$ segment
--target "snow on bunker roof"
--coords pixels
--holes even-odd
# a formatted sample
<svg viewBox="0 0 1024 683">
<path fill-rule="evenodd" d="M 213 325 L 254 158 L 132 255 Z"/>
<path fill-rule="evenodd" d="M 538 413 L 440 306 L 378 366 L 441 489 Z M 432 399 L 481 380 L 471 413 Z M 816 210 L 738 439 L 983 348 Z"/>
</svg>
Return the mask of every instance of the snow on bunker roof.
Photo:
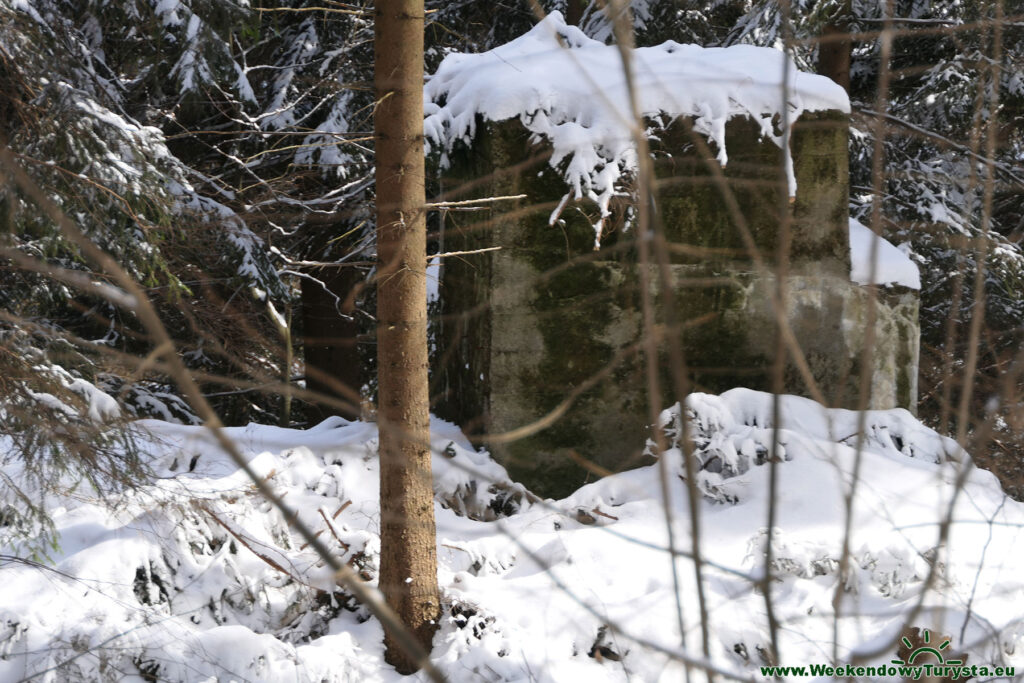
<svg viewBox="0 0 1024 683">
<path fill-rule="evenodd" d="M 853 218 L 849 218 L 849 235 L 851 262 L 851 281 L 860 284 L 898 285 L 916 290 L 921 288 L 920 273 L 917 265 L 899 248 L 875 233 L 868 227 Z M 875 266 L 871 267 L 872 249 L 875 255 Z"/>
<path fill-rule="evenodd" d="M 553 11 L 530 31 L 507 44 L 479 54 L 454 53 L 446 56 L 425 87 L 425 134 L 428 144 L 442 148 L 442 166 L 448 164 L 448 154 L 457 142 L 470 143 L 475 133 L 477 115 L 495 123 L 517 117 L 534 136 L 552 143 L 552 168 L 568 159 L 564 177 L 576 199 L 588 196 L 600 206 L 603 218 L 609 214 L 609 203 L 618 181 L 636 169 L 636 154 L 631 134 L 628 91 L 619 49 L 589 38 L 577 28 L 566 24 L 560 12 Z M 693 116 L 696 130 L 715 142 L 721 164 L 728 162 L 724 124 L 734 116 L 746 115 L 760 125 L 762 135 L 780 146 L 787 144 L 787 131 L 775 136 L 771 119 L 782 112 L 784 86 L 789 110 L 783 120 L 795 121 L 803 112 L 833 110 L 849 113 L 849 100 L 843 88 L 826 77 L 799 72 L 781 50 L 743 45 L 715 49 L 668 41 L 658 46 L 635 49 L 632 62 L 637 100 L 641 115 Z M 796 182 L 787 148 L 786 165 L 791 195 L 796 193 Z M 601 222 L 594 226 L 600 238 Z"/>
</svg>

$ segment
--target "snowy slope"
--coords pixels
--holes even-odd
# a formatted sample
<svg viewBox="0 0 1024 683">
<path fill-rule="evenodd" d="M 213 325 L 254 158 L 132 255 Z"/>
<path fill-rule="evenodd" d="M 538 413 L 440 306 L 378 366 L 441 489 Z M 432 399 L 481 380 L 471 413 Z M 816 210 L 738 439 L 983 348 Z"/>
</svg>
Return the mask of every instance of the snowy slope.
<svg viewBox="0 0 1024 683">
<path fill-rule="evenodd" d="M 339 591 L 286 524 L 264 504 L 202 429 L 146 420 L 135 425 L 159 479 L 107 506 L 84 489 L 47 496 L 61 542 L 44 568 L 12 558 L 25 550 L 8 546 L 0 551 L 0 680 L 139 680 L 140 671 L 170 681 L 386 681 L 400 678 L 382 662 L 381 627 Z M 434 421 L 439 562 L 445 612 L 433 649 L 438 665 L 452 680 L 623 681 L 680 680 L 677 594 L 685 623 L 686 653 L 700 658 L 700 626 L 684 483 L 677 408 L 662 416 L 673 447 L 663 455 L 669 476 L 680 591 L 674 590 L 657 466 L 630 471 L 585 486 L 566 500 L 531 502 L 486 455 L 472 450 L 452 425 Z M 921 592 L 960 466 L 956 445 L 925 428 L 904 410 L 866 413 L 851 543 L 853 562 L 845 582 L 838 625 L 840 658 L 896 635 Z M 688 403 L 697 465 L 711 657 L 718 668 L 757 679 L 761 653 L 769 649 L 764 598 L 755 587 L 763 565 L 772 397 L 738 388 L 719 396 L 695 394 Z M 779 464 L 773 596 L 783 665 L 829 661 L 846 492 L 857 457 L 857 414 L 785 396 L 781 437 L 785 460 Z M 1024 664 L 1024 560 L 1014 546 L 1024 538 L 1024 507 L 1004 496 L 991 474 L 972 470 L 955 501 L 948 553 L 939 553 L 942 569 L 915 624 L 948 633 L 976 664 Z M 334 419 L 304 432 L 256 425 L 228 430 L 245 454 L 343 559 L 373 581 L 379 546 L 375 426 Z M 18 481 L 19 465 L 7 461 L 2 472 Z M 888 647 L 871 661 L 889 663 L 896 651 Z"/>
</svg>

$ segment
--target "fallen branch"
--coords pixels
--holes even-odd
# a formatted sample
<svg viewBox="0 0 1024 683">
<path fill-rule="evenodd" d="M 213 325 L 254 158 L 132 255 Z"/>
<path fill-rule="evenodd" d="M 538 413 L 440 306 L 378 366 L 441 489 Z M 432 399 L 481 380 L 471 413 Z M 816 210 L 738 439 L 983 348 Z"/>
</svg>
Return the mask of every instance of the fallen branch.
<svg viewBox="0 0 1024 683">
<path fill-rule="evenodd" d="M 321 588 L 313 586 L 287 569 L 279 562 L 269 555 L 259 551 L 254 546 L 258 541 L 247 539 L 244 533 L 233 525 L 222 519 L 210 509 L 206 503 L 195 503 L 198 507 L 208 514 L 215 522 L 223 528 L 233 537 L 240 542 L 243 546 L 269 566 L 293 580 L 318 592 L 327 592 Z"/>
<path fill-rule="evenodd" d="M 336 519 L 340 514 L 343 511 L 352 504 L 352 500 L 348 500 L 339 507 L 331 517 L 331 519 Z M 323 530 L 318 530 L 314 536 L 315 538 L 319 537 L 323 532 Z M 300 550 L 305 550 L 309 544 L 308 542 L 300 546 Z M 327 519 L 322 510 L 319 511 L 322 517 L 327 521 L 330 527 L 330 523 Z M 348 549 L 348 545 L 343 543 L 338 539 L 340 543 L 345 546 L 346 550 Z M 334 533 L 333 527 L 331 529 L 332 533 Z M 335 538 L 338 538 L 335 533 Z"/>
</svg>

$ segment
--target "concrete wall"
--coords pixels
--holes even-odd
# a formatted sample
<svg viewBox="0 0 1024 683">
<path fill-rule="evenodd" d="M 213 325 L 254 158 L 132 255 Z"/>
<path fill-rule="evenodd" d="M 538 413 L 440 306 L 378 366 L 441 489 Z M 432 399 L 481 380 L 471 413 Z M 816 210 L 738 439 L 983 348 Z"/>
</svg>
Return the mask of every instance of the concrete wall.
<svg viewBox="0 0 1024 683">
<path fill-rule="evenodd" d="M 632 232 L 622 230 L 629 203 L 619 202 L 600 251 L 592 251 L 595 206 L 584 203 L 566 208 L 560 225 L 548 226 L 549 215 L 566 190 L 559 173 L 548 166 L 549 148 L 531 145 L 527 133 L 515 122 L 479 126 L 473 147 L 458 154 L 442 182 L 452 199 L 525 194 L 528 199 L 471 212 L 452 212 L 444 219 L 444 251 L 502 246 L 500 251 L 446 259 L 443 272 L 440 346 L 434 374 L 439 413 L 472 433 L 499 434 L 520 430 L 524 437 L 487 446 L 517 478 L 542 495 L 562 495 L 606 471 L 619 471 L 647 462 L 643 450 L 650 423 L 642 348 L 641 279 Z M 780 223 L 787 215 L 792 231 L 786 316 L 804 352 L 815 381 L 832 405 L 855 406 L 870 291 L 848 282 L 846 121 L 841 115 L 825 114 L 799 121 L 791 141 L 799 188 L 795 203 L 786 202 L 778 147 L 758 139 L 757 126 L 740 118 L 726 126 L 730 160 L 725 173 L 740 223 L 695 148 L 686 120 L 673 122 L 654 141 L 659 215 L 673 248 L 669 254 L 671 287 L 662 289 L 653 264 L 648 279 L 660 322 L 671 312 L 683 329 L 667 330 L 659 357 L 661 391 L 656 405 L 664 407 L 676 400 L 663 344 L 681 346 L 693 390 L 718 392 L 738 385 L 769 390 L 775 335 L 771 302 Z M 886 292 L 879 300 L 872 407 L 914 406 L 916 400 L 917 302 L 912 292 Z M 810 390 L 792 361 L 785 370 L 785 391 L 809 396 Z M 752 240 L 765 265 L 758 268 L 747 247 Z"/>
</svg>

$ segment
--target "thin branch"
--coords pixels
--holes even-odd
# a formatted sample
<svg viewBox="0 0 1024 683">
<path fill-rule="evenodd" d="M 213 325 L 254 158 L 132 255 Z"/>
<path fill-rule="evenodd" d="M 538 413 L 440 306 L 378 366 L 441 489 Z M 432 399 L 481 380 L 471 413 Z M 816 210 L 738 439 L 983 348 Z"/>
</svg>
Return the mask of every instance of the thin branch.
<svg viewBox="0 0 1024 683">
<path fill-rule="evenodd" d="M 333 7 L 313 6 L 309 7 L 290 8 L 286 7 L 266 8 L 250 8 L 254 11 L 265 13 L 277 12 L 296 13 L 319 12 L 352 15 L 363 17 L 373 17 L 372 13 L 360 10 L 356 10 Z"/>
<path fill-rule="evenodd" d="M 510 201 L 528 198 L 526 194 L 518 194 L 520 195 L 501 196 L 471 199 L 459 201 L 440 202 L 428 203 L 424 204 L 424 209 L 445 209 L 453 207 L 470 206 L 481 204 L 487 204 L 502 201 Z"/>
<path fill-rule="evenodd" d="M 1020 185 L 1024 187 L 1024 177 L 1016 174 L 1018 169 L 996 160 L 987 154 L 982 156 L 975 148 L 958 143 L 934 131 L 929 130 L 889 113 L 880 113 L 871 109 L 857 107 L 856 112 L 873 117 L 879 117 L 912 131 L 943 146 L 963 152 L 976 159 L 1001 171 Z M 978 129 L 977 125 L 972 128 L 972 132 Z"/>
<path fill-rule="evenodd" d="M 658 236 L 652 181 L 654 174 L 634 76 L 633 51 L 635 44 L 631 7 L 626 0 L 617 0 L 608 4 L 608 10 L 614 13 L 611 18 L 629 99 L 629 129 L 636 147 L 637 161 L 637 238 L 643 330 L 645 379 L 647 387 L 648 421 L 652 424 L 653 436 L 658 455 L 659 481 L 663 514 L 669 547 L 672 552 L 669 557 L 675 605 L 675 612 L 681 648 L 686 648 L 686 632 L 681 593 L 681 580 L 674 556 L 676 546 L 670 482 L 664 432 L 660 427 L 660 384 L 658 374 L 658 341 L 654 333 L 656 324 L 649 270 L 651 238 Z M 704 658 L 709 659 L 708 615 L 704 599 L 698 543 L 699 521 L 691 515 L 691 537 L 700 611 L 699 616 Z M 684 453 L 691 495 L 695 484 L 688 454 Z M 666 279 L 667 270 L 658 263 L 662 289 L 670 286 Z M 670 349 L 681 351 L 681 345 L 669 343 Z M 687 682 L 691 676 L 688 663 L 685 669 Z M 707 673 L 709 683 L 715 679 L 709 669 Z M 685 394 L 679 398 L 685 406 Z M 665 308 L 671 308 L 671 303 L 667 302 Z"/>
<path fill-rule="evenodd" d="M 842 547 L 838 571 L 838 579 L 833 596 L 832 660 L 839 662 L 839 626 L 845 593 L 847 573 L 850 569 L 854 511 L 864 450 L 867 415 L 871 392 L 874 359 L 873 355 L 878 302 L 876 286 L 867 287 L 868 297 L 863 345 L 864 357 L 861 361 L 857 406 L 858 412 L 854 461 L 849 488 L 843 492 L 845 513 Z M 872 208 L 870 226 L 875 235 L 872 239 L 869 251 L 869 282 L 875 282 L 882 221 L 881 191 L 884 178 L 885 129 L 881 119 L 876 119 L 876 125 L 872 163 Z M 891 72 L 890 64 L 893 42 L 892 26 L 887 22 L 880 36 L 880 70 L 877 87 L 875 107 L 877 111 L 884 111 L 888 103 Z M 885 17 L 892 17 L 893 0 L 886 0 Z"/>
<path fill-rule="evenodd" d="M 427 260 L 428 262 L 434 259 L 441 259 L 454 256 L 459 256 L 476 254 L 497 251 L 502 249 L 501 245 L 493 247 L 489 247 L 471 250 L 447 252 L 428 255 Z"/>
</svg>

